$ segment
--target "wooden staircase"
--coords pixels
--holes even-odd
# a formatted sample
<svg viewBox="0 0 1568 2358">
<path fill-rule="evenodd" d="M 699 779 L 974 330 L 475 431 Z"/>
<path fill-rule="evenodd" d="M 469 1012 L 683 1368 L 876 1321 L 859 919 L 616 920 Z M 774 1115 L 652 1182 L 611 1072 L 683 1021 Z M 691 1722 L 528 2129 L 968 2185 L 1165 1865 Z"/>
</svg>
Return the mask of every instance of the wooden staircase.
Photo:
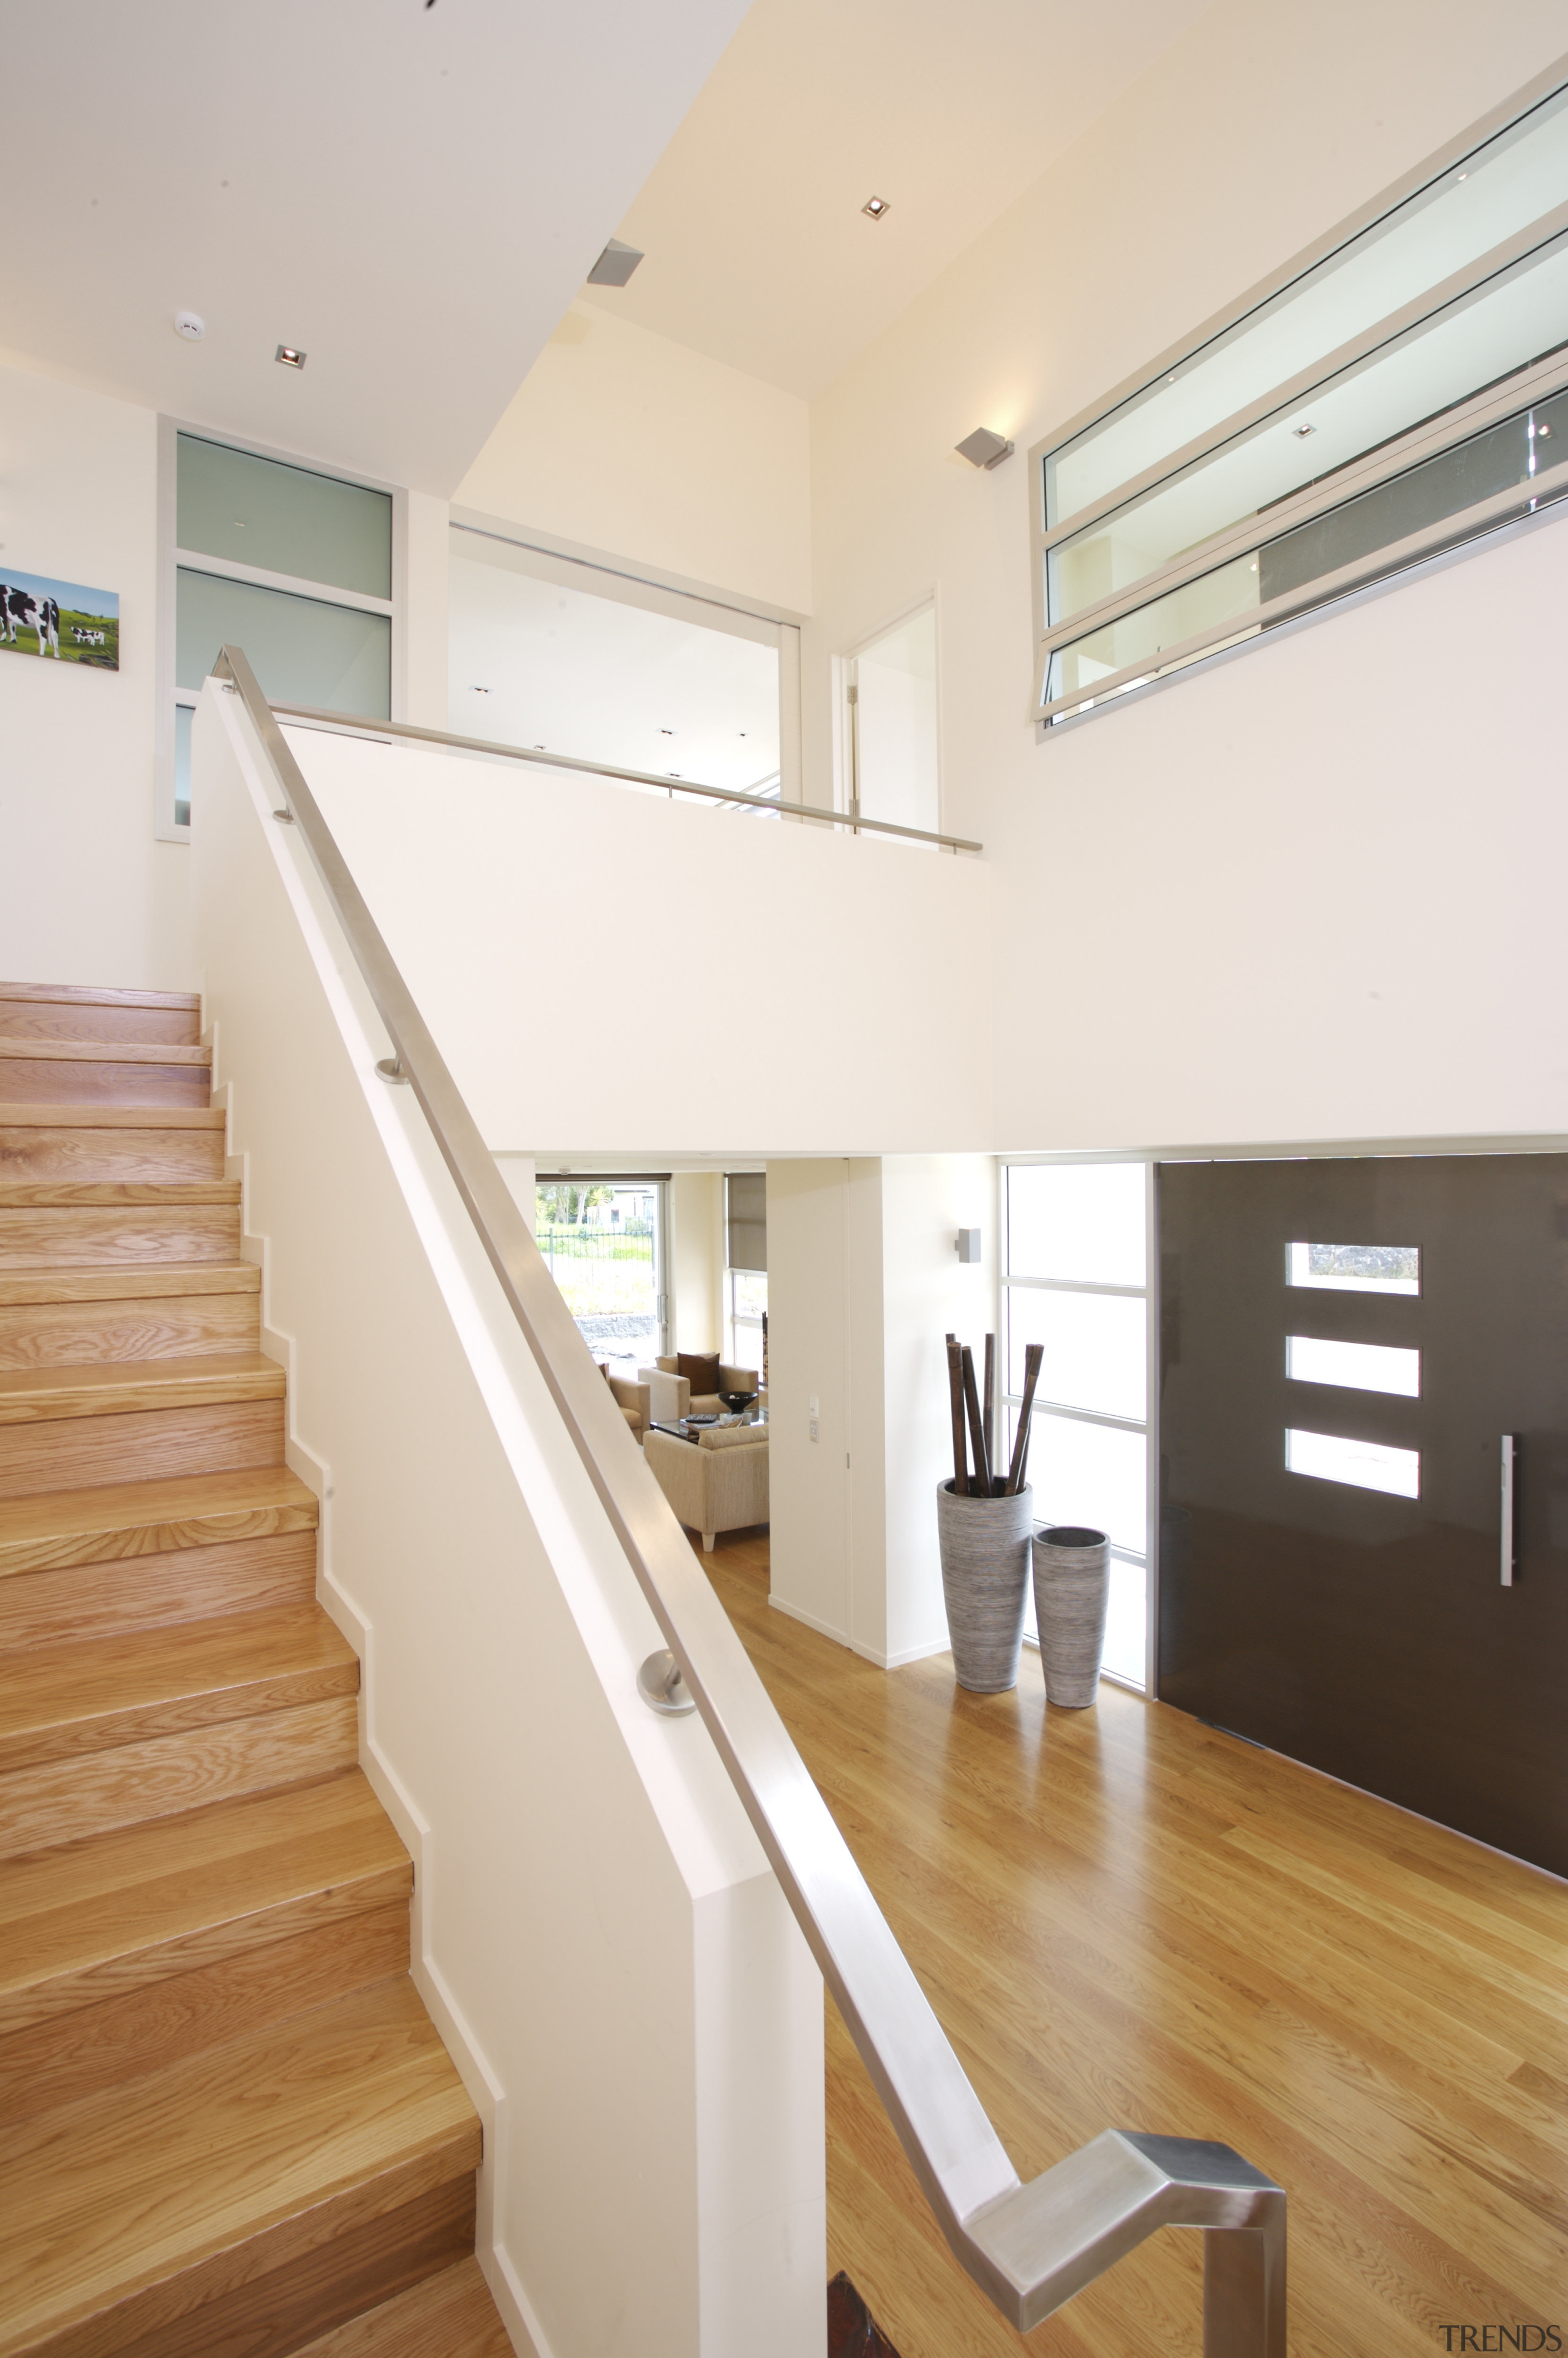
<svg viewBox="0 0 1568 2358">
<path fill-rule="evenodd" d="M 259 1270 L 241 1259 L 239 1187 L 223 1177 L 223 1115 L 210 1109 L 210 1065 L 193 996 L 0 984 L 0 2358 L 504 2358 L 511 2347 L 472 2254 L 480 2122 L 408 1977 L 411 1862 L 357 1766 L 358 1659 L 315 1601 L 317 1500 L 284 1465 L 284 1370 L 259 1352 Z"/>
</svg>

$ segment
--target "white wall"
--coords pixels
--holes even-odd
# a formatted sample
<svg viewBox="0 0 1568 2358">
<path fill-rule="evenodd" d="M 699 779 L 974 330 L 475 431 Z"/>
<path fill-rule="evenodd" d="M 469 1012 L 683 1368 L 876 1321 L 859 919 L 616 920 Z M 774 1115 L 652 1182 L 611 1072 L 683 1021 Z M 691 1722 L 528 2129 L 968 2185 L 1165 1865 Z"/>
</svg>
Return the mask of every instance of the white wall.
<svg viewBox="0 0 1568 2358">
<path fill-rule="evenodd" d="M 193 988 L 195 971 L 188 916 L 188 850 L 153 840 L 157 481 L 157 419 L 152 411 L 13 368 L 0 368 L 0 580 L 14 568 L 119 593 L 121 666 L 116 674 L 0 651 L 0 806 L 5 849 L 0 864 L 0 963 L 10 979 L 174 990 Z"/>
<path fill-rule="evenodd" d="M 991 1082 L 986 1046 L 990 877 L 981 863 L 793 822 L 738 818 L 593 780 L 490 761 L 292 730 L 293 747 L 492 1150 L 524 1153 L 553 1141 L 584 1162 L 596 1152 L 690 1156 L 759 1163 L 772 1154 L 989 1147 Z"/>
<path fill-rule="evenodd" d="M 795 611 L 811 603 L 808 407 L 802 399 L 654 333 L 579 303 L 569 309 L 454 495 L 455 505 Z"/>
<path fill-rule="evenodd" d="M 987 1155 L 872 1157 L 773 1163 L 768 1166 L 770 1400 L 771 1596 L 774 1605 L 887 1668 L 947 1649 L 936 1539 L 935 1490 L 953 1469 L 945 1338 L 949 1330 L 969 1344 L 981 1368 L 984 1334 L 997 1327 L 996 1164 Z M 960 1226 L 982 1229 L 983 1261 L 960 1264 L 954 1245 Z M 817 1439 L 811 1439 L 812 1399 L 816 1400 Z"/>
<path fill-rule="evenodd" d="M 562 2358 L 723 2358 L 741 2346 L 780 2358 L 821 2352 L 824 2248 L 821 1983 L 702 1725 L 656 1719 L 636 1697 L 636 1665 L 661 1639 L 408 1089 L 388 1089 L 372 1069 L 387 1047 L 294 830 L 281 830 L 238 703 L 209 690 L 198 719 L 194 863 L 206 998 L 252 1245 L 263 1260 L 265 1338 L 289 1370 L 289 1457 L 323 1497 L 321 1596 L 363 1661 L 362 1759 L 416 1858 L 415 1975 L 485 2121 L 480 2253 L 519 2351 Z M 584 1359 L 586 1414 L 600 1414 L 642 1515 L 661 1511 L 651 1476 Z"/>
<path fill-rule="evenodd" d="M 671 1314 L 671 1347 L 674 1352 L 706 1353 L 723 1350 L 724 1187 L 721 1173 L 685 1172 L 673 1174 L 668 1190 Z"/>
<path fill-rule="evenodd" d="M 820 797 L 831 774 L 830 659 L 933 591 L 937 595 L 945 826 L 983 840 L 996 885 L 995 1120 L 985 1143 L 1002 1149 L 1554 1130 L 1568 1127 L 1552 882 L 1564 859 L 1555 618 L 1568 585 L 1568 531 L 1556 522 L 1037 743 L 1033 729 L 1027 449 L 1541 70 L 1568 44 L 1568 16 L 1540 0 L 1508 13 L 1480 53 L 1466 10 L 1330 6 L 1312 17 L 1223 0 L 813 405 L 815 616 L 804 633 L 807 800 Z M 967 468 L 951 445 L 981 422 L 1017 438 L 1019 455 L 989 475 Z"/>
</svg>

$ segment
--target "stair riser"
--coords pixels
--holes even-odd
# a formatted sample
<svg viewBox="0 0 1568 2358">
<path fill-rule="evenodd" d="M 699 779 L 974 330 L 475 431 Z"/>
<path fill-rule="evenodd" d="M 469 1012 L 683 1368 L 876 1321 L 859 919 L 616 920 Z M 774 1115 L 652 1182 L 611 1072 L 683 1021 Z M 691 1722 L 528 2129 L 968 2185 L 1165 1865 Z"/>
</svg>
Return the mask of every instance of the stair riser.
<svg viewBox="0 0 1568 2358">
<path fill-rule="evenodd" d="M 195 1293 L 122 1301 L 0 1304 L 0 1369 L 210 1355 L 256 1349 L 259 1343 L 259 1293 L 223 1293 L 206 1295 Z"/>
<path fill-rule="evenodd" d="M 141 1986 L 76 2006 L 0 2039 L 0 2118 L 13 2123 L 169 2064 L 235 2036 L 276 2024 L 355 1990 L 407 1972 L 409 1965 L 409 1871 L 403 1892 L 386 1890 L 386 1877 L 373 1894 L 320 1895 L 317 1907 L 337 1900 L 335 1920 L 300 1930 L 275 1920 L 242 1947 L 245 1927 L 222 1927 L 236 1952 L 194 1967 L 177 1953 L 143 1954 L 133 1961 L 143 1975 Z"/>
<path fill-rule="evenodd" d="M 283 1464 L 284 1410 L 281 1399 L 135 1412 L 0 1427 L 0 1498 Z"/>
<path fill-rule="evenodd" d="M 210 1514 L 124 1527 L 114 1525 L 106 1507 L 104 1527 L 96 1530 L 46 1532 L 44 1536 L 9 1540 L 0 1538 L 0 1580 L 21 1574 L 96 1564 L 123 1563 L 130 1560 L 304 1532 L 314 1535 L 317 1526 L 316 1506 L 289 1500 L 246 1509 L 219 1507 Z"/>
<path fill-rule="evenodd" d="M 240 1208 L 237 1205 L 111 1206 L 0 1207 L 0 1270 L 68 1266 L 101 1266 L 113 1263 L 232 1261 L 240 1256 Z"/>
<path fill-rule="evenodd" d="M 67 2016 L 98 2015 L 117 2006 L 139 2001 L 150 1990 L 229 1966 L 255 1953 L 318 1936 L 345 1936 L 361 1919 L 397 1911 L 403 1920 L 404 1952 L 397 1972 L 407 1969 L 408 1908 L 413 1887 L 413 1865 L 405 1857 L 399 1864 L 369 1870 L 357 1864 L 306 1890 L 244 1914 L 216 1906 L 212 1920 L 195 1930 L 137 1945 L 146 1930 L 139 1909 L 150 1903 L 137 1885 L 100 1903 L 101 1914 L 117 1901 L 126 1909 L 124 1952 L 0 1992 L 0 2054 L 9 2054 L 16 2038 L 56 2026 Z M 19 1930 L 25 1944 L 32 1929 L 25 1921 Z"/>
<path fill-rule="evenodd" d="M 308 1531 L 0 1576 L 0 1649 L 20 1650 L 64 1644 L 87 1636 L 99 1639 L 204 1618 L 310 1604 L 315 1593 L 318 1535 Z"/>
<path fill-rule="evenodd" d="M 33 1041 L 63 1039 L 195 1046 L 200 1041 L 200 1016 L 197 1009 L 151 1008 L 90 1002 L 30 1001 L 12 1000 L 0 993 L 0 1038 Z"/>
<path fill-rule="evenodd" d="M 211 1099 L 211 1068 L 202 1065 L 117 1064 L 49 1058 L 6 1058 L 0 1055 L 0 1101 L 16 1105 L 92 1104 L 129 1108 L 207 1107 Z"/>
<path fill-rule="evenodd" d="M 142 1748 L 153 1740 L 176 1739 L 237 1720 L 247 1724 L 259 1715 L 321 1703 L 358 1691 L 359 1663 L 352 1658 L 263 1675 L 239 1684 L 178 1695 L 104 1712 L 94 1712 L 46 1726 L 9 1731 L 0 1736 L 0 1793 L 9 1777 L 46 1764 L 87 1766 L 89 1757 L 104 1756 L 110 1762 L 123 1751 Z"/>
<path fill-rule="evenodd" d="M 217 1180 L 224 1177 L 224 1138 L 221 1130 L 37 1128 L 0 1127 L 0 1182 L 159 1184 L 186 1184 Z"/>
<path fill-rule="evenodd" d="M 364 2215 L 373 2190 L 357 2188 L 194 2270 L 149 2288 L 107 2314 L 28 2346 L 27 2358 L 283 2358 L 333 2327 L 472 2255 L 475 2239 L 478 2125 L 435 2158 L 396 2174 L 399 2185 L 418 2189 L 406 2200 Z"/>
<path fill-rule="evenodd" d="M 115 1828 L 342 1771 L 357 1763 L 358 1714 L 355 1698 L 350 1694 L 208 1727 L 15 1771 L 0 1779 L 0 1856 L 16 1856 Z"/>
</svg>

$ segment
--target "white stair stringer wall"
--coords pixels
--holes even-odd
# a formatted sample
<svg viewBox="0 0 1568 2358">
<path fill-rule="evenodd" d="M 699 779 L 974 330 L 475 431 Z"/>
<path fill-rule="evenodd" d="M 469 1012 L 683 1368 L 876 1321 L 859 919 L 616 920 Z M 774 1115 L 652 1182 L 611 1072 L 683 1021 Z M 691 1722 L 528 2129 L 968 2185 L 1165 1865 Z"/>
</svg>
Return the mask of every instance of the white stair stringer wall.
<svg viewBox="0 0 1568 2358">
<path fill-rule="evenodd" d="M 503 1296 L 411 1091 L 386 1086 L 373 1068 L 390 1047 L 296 831 L 271 820 L 275 796 L 238 699 L 208 687 L 196 723 L 193 894 L 216 1083 L 229 1087 L 230 1151 L 244 1160 L 246 1233 L 262 1247 L 268 1347 L 289 1366 L 289 1459 L 323 1497 L 320 1599 L 362 1658 L 362 1762 L 416 1859 L 415 1978 L 485 2122 L 479 2255 L 518 2351 L 565 2358 L 821 2358 L 826 2272 L 822 1992 L 819 1977 L 703 1726 L 655 1718 L 636 1696 L 635 1671 L 661 1637 Z"/>
</svg>

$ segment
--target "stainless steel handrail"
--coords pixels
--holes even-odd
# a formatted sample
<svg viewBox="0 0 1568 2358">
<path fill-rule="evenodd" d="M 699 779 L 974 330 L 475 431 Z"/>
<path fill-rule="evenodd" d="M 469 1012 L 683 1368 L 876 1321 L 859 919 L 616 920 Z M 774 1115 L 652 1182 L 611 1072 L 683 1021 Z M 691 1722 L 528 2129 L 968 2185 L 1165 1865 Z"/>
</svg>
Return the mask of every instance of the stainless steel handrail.
<svg viewBox="0 0 1568 2358">
<path fill-rule="evenodd" d="M 270 708 L 275 713 L 325 724 L 340 730 L 378 738 L 390 736 L 650 786 L 671 795 L 685 795 L 834 825 L 934 845 L 955 851 L 982 852 L 983 845 L 977 841 L 837 811 L 643 772 L 631 768 L 460 735 L 404 722 L 381 720 L 280 701 Z"/>
<path fill-rule="evenodd" d="M 1108 2130 L 1028 2184 L 1022 2183 L 888 1924 L 604 1384 L 500 1172 L 407 988 L 241 648 L 224 646 L 214 670 L 238 692 L 283 799 L 277 815 L 294 820 L 435 1140 L 546 1386 L 954 2253 L 1010 2322 L 1026 2332 L 1162 2224 L 1205 2229 L 1205 2358 L 1285 2358 L 1285 2191 L 1224 2144 Z"/>
</svg>

